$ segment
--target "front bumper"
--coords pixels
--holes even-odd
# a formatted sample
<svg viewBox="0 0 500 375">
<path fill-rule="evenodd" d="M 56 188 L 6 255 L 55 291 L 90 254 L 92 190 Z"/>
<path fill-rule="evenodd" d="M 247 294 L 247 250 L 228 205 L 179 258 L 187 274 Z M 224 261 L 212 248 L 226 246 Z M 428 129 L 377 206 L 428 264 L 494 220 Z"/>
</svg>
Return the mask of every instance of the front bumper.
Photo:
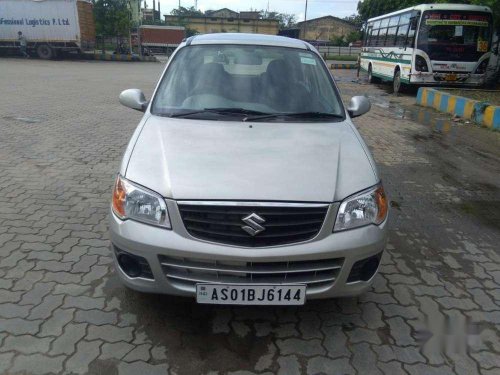
<svg viewBox="0 0 500 375">
<path fill-rule="evenodd" d="M 165 257 L 192 260 L 203 260 L 231 264 L 235 262 L 262 263 L 272 262 L 339 261 L 333 283 L 319 284 L 307 288 L 307 299 L 358 295 L 370 288 L 373 277 L 366 281 L 347 282 L 352 267 L 356 262 L 382 253 L 386 244 L 387 221 L 379 226 L 373 225 L 331 234 L 338 206 L 331 205 L 322 228 L 316 237 L 309 241 L 290 245 L 257 248 L 239 247 L 208 242 L 194 238 L 185 229 L 175 202 L 169 200 L 168 204 L 173 230 L 168 230 L 129 220 L 122 221 L 110 212 L 110 233 L 116 270 L 123 283 L 133 289 L 143 292 L 195 297 L 195 283 L 179 283 L 169 277 L 161 263 Z M 122 251 L 146 259 L 155 280 L 141 277 L 129 277 L 120 267 L 117 260 L 117 251 Z"/>
<path fill-rule="evenodd" d="M 485 80 L 485 75 L 483 74 L 462 73 L 458 72 L 446 72 L 448 73 L 440 72 L 416 72 L 410 74 L 410 83 L 415 84 L 425 85 L 446 86 L 461 86 L 459 85 L 468 86 L 480 86 L 484 84 Z M 447 76 L 454 75 L 457 80 L 447 80 Z"/>
</svg>

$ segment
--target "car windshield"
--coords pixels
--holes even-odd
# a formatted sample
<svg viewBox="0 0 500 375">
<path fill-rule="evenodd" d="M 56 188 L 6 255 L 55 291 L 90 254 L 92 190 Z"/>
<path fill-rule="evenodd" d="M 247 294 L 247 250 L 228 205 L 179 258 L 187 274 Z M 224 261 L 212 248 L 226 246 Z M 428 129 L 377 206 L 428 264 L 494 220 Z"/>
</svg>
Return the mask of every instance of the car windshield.
<svg viewBox="0 0 500 375">
<path fill-rule="evenodd" d="M 181 49 L 172 60 L 153 100 L 152 113 L 157 115 L 190 118 L 200 118 L 214 120 L 242 121 L 263 116 L 270 121 L 339 121 L 345 117 L 339 96 L 328 71 L 318 55 L 310 51 L 290 48 L 241 45 L 192 45 Z"/>
<path fill-rule="evenodd" d="M 429 11 L 424 13 L 421 23 L 418 38 L 418 48 L 426 52 L 429 56 L 431 60 L 452 61 L 476 61 L 485 53 L 489 51 L 489 44 L 491 33 L 491 27 L 492 21 L 490 13 L 474 12 L 440 11 Z"/>
</svg>

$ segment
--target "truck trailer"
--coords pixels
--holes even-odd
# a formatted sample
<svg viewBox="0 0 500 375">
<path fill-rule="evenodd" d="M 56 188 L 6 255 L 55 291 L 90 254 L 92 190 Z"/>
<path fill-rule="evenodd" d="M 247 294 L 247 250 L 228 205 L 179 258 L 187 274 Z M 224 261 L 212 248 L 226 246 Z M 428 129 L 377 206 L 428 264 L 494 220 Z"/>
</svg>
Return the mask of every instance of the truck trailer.
<svg viewBox="0 0 500 375">
<path fill-rule="evenodd" d="M 168 26 L 146 25 L 141 25 L 138 30 L 139 32 L 138 39 L 143 52 L 148 51 L 155 51 L 161 53 L 168 53 L 176 48 L 186 36 L 186 31 L 184 27 L 180 26 Z"/>
<path fill-rule="evenodd" d="M 61 52 L 81 51 L 95 48 L 95 26 L 93 14 L 93 6 L 91 0 L 0 0 L 0 53 L 19 49 L 18 33 L 21 32 L 27 40 L 27 50 L 30 55 L 35 54 L 44 59 L 56 58 Z"/>
</svg>

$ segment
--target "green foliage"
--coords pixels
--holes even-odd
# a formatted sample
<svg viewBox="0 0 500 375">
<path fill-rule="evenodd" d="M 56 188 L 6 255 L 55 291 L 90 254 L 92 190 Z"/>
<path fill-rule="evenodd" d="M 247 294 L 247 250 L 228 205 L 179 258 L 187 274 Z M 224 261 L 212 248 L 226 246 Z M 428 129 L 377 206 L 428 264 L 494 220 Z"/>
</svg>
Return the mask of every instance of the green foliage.
<svg viewBox="0 0 500 375">
<path fill-rule="evenodd" d="M 128 36 L 131 26 L 131 16 L 127 0 L 93 0 L 94 8 L 94 15 L 96 26 L 96 32 L 99 35 L 114 36 Z"/>
<path fill-rule="evenodd" d="M 352 15 L 345 17 L 342 19 L 354 25 L 359 28 L 362 26 L 364 21 L 359 14 L 352 14 Z"/>
<path fill-rule="evenodd" d="M 359 15 L 363 21 L 365 21 L 370 18 L 374 17 L 412 6 L 424 3 L 426 3 L 418 0 L 364 0 L 359 2 L 357 7 Z"/>
<path fill-rule="evenodd" d="M 166 25 L 166 22 L 164 20 L 160 19 L 150 20 L 152 19 L 145 19 L 141 21 L 142 25 L 155 25 L 162 26 Z"/>
<path fill-rule="evenodd" d="M 355 31 L 348 34 L 345 39 L 348 44 L 352 42 L 354 42 L 358 41 L 362 39 L 362 32 L 360 31 Z"/>
<path fill-rule="evenodd" d="M 171 11 L 171 15 L 183 17 L 202 16 L 204 16 L 204 13 L 198 10 L 193 6 L 192 6 L 188 8 L 184 7 L 181 6 L 181 7 L 174 9 Z"/>
<path fill-rule="evenodd" d="M 198 17 L 206 15 L 192 6 L 188 8 L 184 7 L 180 7 L 171 11 L 171 15 L 178 16 L 177 22 L 170 22 L 169 25 L 177 26 L 181 26 L 185 28 L 186 37 L 190 37 L 194 35 L 198 34 L 197 30 L 188 27 L 188 22 L 183 18 L 194 17 Z"/>
<path fill-rule="evenodd" d="M 260 17 L 263 19 L 274 19 L 279 21 L 279 28 L 282 29 L 290 28 L 294 27 L 297 23 L 297 20 L 296 15 L 293 14 L 281 13 L 273 11 L 269 12 L 262 10 L 260 12 Z"/>
<path fill-rule="evenodd" d="M 185 31 L 186 37 L 190 37 L 198 34 L 198 31 L 197 30 L 186 27 L 185 26 Z"/>
<path fill-rule="evenodd" d="M 471 0 L 470 3 L 476 5 L 480 5 L 489 6 L 493 12 L 493 16 L 496 28 L 500 31 L 500 0 Z"/>
<path fill-rule="evenodd" d="M 349 46 L 349 43 L 357 41 L 361 39 L 362 35 L 361 31 L 356 31 L 352 32 L 347 35 L 337 36 L 332 36 L 330 39 L 330 43 L 331 41 L 334 46 Z"/>
<path fill-rule="evenodd" d="M 330 42 L 331 42 L 336 46 L 348 46 L 348 44 L 345 36 L 333 36 L 330 38 Z"/>
</svg>

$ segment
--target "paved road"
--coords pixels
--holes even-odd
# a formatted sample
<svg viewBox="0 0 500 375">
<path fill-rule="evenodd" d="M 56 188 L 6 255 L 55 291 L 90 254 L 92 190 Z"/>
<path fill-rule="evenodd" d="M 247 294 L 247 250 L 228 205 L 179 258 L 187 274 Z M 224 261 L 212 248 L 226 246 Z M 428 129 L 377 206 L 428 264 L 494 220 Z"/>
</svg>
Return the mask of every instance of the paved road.
<svg viewBox="0 0 500 375">
<path fill-rule="evenodd" d="M 153 295 L 140 295 L 121 286 L 111 267 L 106 219 L 113 178 L 125 146 L 141 114 L 119 106 L 116 97 L 123 88 L 138 87 L 150 93 L 163 65 L 150 63 L 138 64 L 95 62 L 53 62 L 0 59 L 0 276 L 0 373 L 205 374 L 440 374 L 499 374 L 500 368 L 500 134 L 458 123 L 448 123 L 447 118 L 419 112 L 411 105 L 413 98 L 388 95 L 384 88 L 353 82 L 355 72 L 335 72 L 344 96 L 366 93 L 374 100 L 372 113 L 355 120 L 376 158 L 392 202 L 390 241 L 372 291 L 358 298 L 311 302 L 301 308 L 217 308 L 197 305 L 190 300 Z"/>
</svg>

